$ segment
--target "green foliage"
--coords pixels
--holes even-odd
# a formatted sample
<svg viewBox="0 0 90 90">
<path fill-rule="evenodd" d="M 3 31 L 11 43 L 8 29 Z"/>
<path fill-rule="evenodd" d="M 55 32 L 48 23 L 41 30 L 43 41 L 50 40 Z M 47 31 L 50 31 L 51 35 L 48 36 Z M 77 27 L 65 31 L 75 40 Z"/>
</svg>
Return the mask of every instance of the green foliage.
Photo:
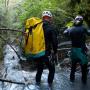
<svg viewBox="0 0 90 90">
<path fill-rule="evenodd" d="M 61 27 L 64 26 L 65 18 L 70 17 L 71 14 L 69 13 L 67 13 L 66 7 L 67 9 L 66 5 L 68 5 L 69 1 L 70 0 L 63 0 L 65 1 L 61 0 L 49 0 L 51 1 L 45 0 L 24 0 L 26 1 L 22 1 L 24 2 L 17 7 L 16 7 L 15 11 L 16 10 L 18 20 L 20 20 L 17 22 L 20 22 L 20 26 L 18 27 L 22 27 L 24 24 L 27 18 L 29 18 L 33 16 L 37 17 L 41 17 L 42 11 L 46 10 L 50 10 L 53 14 L 54 18 L 54 21 L 58 30 L 60 30 Z"/>
<path fill-rule="evenodd" d="M 84 19 L 89 27 L 90 27 L 90 22 L 89 24 L 90 20 L 90 0 L 70 0 L 70 2 L 71 6 L 70 6 L 72 10 L 71 10 L 74 16 L 78 14 L 82 15 L 84 18 Z M 74 1 L 74 2 L 73 3 L 73 1 Z"/>
<path fill-rule="evenodd" d="M 74 17 L 79 14 L 83 16 L 85 20 L 87 25 L 90 26 L 90 0 L 0 0 L 0 27 L 3 27 L 15 29 L 22 29 L 24 26 L 26 19 L 31 17 L 33 16 L 42 18 L 41 17 L 42 11 L 46 10 L 50 10 L 52 12 L 54 21 L 54 24 L 56 28 L 56 30 L 60 31 L 62 27 L 65 27 L 66 23 L 72 20 L 73 20 Z M 10 35 L 6 33 L 4 34 L 5 36 L 3 37 L 7 36 L 11 36 Z M 0 42 L 1 43 L 0 47 L 2 44 L 2 42 Z"/>
<path fill-rule="evenodd" d="M 50 10 L 53 14 L 56 26 L 56 27 L 60 27 L 58 28 L 59 30 L 62 25 L 63 27 L 65 22 L 66 23 L 68 19 L 69 21 L 71 17 L 71 21 L 73 17 L 74 18 L 77 14 L 80 14 L 84 16 L 86 21 L 87 21 L 87 24 L 89 19 L 90 19 L 89 15 L 90 16 L 90 14 L 87 13 L 90 13 L 87 11 L 90 11 L 89 6 L 90 8 L 90 1 L 88 0 L 13 0 L 13 1 L 15 2 L 14 3 L 16 4 L 11 5 L 11 0 L 10 0 L 9 1 L 8 4 L 4 4 L 7 3 L 4 1 L 8 1 L 8 0 L 0 0 L 0 16 L 2 20 L 1 21 L 0 26 L 5 27 L 18 28 L 22 28 L 22 27 L 24 24 L 27 18 L 29 18 L 33 16 L 40 17 L 41 17 L 41 15 L 42 11 L 46 10 Z M 9 3 L 10 3 L 11 7 L 10 5 L 9 7 Z M 89 16 L 87 17 L 86 17 L 87 15 Z"/>
<path fill-rule="evenodd" d="M 21 29 L 23 27 L 26 20 L 26 19 L 31 17 L 33 16 L 42 18 L 41 17 L 42 11 L 46 10 L 50 10 L 53 13 L 54 19 L 55 24 L 58 30 L 60 30 L 60 28 L 64 26 L 67 22 L 71 20 L 78 14 L 80 14 L 84 16 L 87 23 L 89 26 L 90 16 L 90 8 L 89 10 L 90 5 L 90 1 L 88 0 L 14 0 L 14 4 L 10 6 L 9 5 L 10 2 L 10 5 L 12 0 L 9 0 L 9 1 L 8 5 L 6 7 L 5 5 L 5 1 L 8 1 L 8 0 L 0 0 L 0 13 L 1 11 L 0 15 L 1 19 L 2 19 L 0 25 L 2 27 L 15 28 L 19 28 Z"/>
<path fill-rule="evenodd" d="M 41 17 L 41 15 L 42 11 L 47 10 L 51 10 L 52 12 L 55 8 L 56 4 L 54 3 L 53 5 L 53 1 L 56 2 L 53 0 L 50 1 L 46 0 L 32 0 L 34 1 L 30 0 L 26 0 L 21 6 L 22 10 L 21 14 L 18 10 L 16 11 L 19 13 L 20 13 L 19 15 L 20 21 L 24 23 L 26 19 L 32 17 L 33 16 L 37 17 Z"/>
</svg>

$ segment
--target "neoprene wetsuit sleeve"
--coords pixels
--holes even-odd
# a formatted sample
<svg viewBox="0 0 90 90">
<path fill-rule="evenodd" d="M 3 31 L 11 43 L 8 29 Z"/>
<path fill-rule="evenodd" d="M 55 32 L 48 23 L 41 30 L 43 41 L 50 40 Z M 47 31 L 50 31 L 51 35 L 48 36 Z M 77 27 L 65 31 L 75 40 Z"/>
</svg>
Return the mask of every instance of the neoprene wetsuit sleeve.
<svg viewBox="0 0 90 90">
<path fill-rule="evenodd" d="M 52 43 L 54 54 L 58 53 L 57 52 L 58 45 L 57 34 L 55 30 L 52 30 Z"/>
<path fill-rule="evenodd" d="M 70 36 L 70 29 L 66 29 L 63 33 L 65 36 Z"/>
</svg>

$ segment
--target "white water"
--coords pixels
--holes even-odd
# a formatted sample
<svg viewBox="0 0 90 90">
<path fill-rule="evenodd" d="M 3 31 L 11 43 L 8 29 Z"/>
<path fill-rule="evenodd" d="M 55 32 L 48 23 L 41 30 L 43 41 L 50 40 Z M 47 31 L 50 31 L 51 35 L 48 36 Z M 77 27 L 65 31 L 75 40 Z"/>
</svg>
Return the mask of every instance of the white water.
<svg viewBox="0 0 90 90">
<path fill-rule="evenodd" d="M 8 45 L 5 46 L 4 56 L 5 54 L 4 59 L 4 69 L 2 71 L 2 75 L 3 77 L 1 78 L 8 80 L 14 81 L 17 82 L 21 82 L 25 83 L 26 85 L 15 84 L 4 82 L 5 83 L 0 82 L 0 90 L 37 90 L 36 86 L 35 85 L 35 79 L 36 71 L 30 72 L 25 71 L 21 69 L 19 62 L 19 59 L 13 49 Z M 42 76 L 42 81 L 47 82 L 45 80 L 47 79 L 47 75 L 48 71 L 46 70 L 44 70 L 44 74 Z M 13 47 L 17 52 L 18 50 L 19 49 L 13 46 Z M 29 85 L 26 84 L 28 84 L 29 82 Z"/>
<path fill-rule="evenodd" d="M 9 45 L 6 45 L 5 49 L 4 50 L 4 67 L 2 71 L 2 78 L 8 80 L 19 82 L 22 82 L 26 84 L 24 85 L 17 84 L 5 82 L 0 82 L 0 90 L 86 90 L 90 90 L 90 84 L 89 86 L 90 80 L 90 73 L 89 71 L 88 78 L 88 82 L 86 86 L 82 85 L 81 80 L 81 75 L 80 71 L 79 73 L 76 73 L 76 78 L 75 83 L 71 83 L 69 80 L 69 76 L 70 72 L 68 69 L 69 68 L 60 69 L 58 68 L 60 67 L 56 68 L 56 71 L 54 81 L 53 88 L 51 89 L 48 87 L 47 80 L 48 74 L 48 70 L 44 70 L 43 74 L 42 75 L 41 82 L 42 82 L 41 86 L 39 86 L 35 85 L 35 79 L 36 71 L 30 72 L 32 71 L 26 71 L 22 70 L 20 65 L 19 63 L 19 59 L 16 54 L 13 50 Z M 16 51 L 18 51 L 18 48 L 14 46 L 13 46 Z"/>
</svg>

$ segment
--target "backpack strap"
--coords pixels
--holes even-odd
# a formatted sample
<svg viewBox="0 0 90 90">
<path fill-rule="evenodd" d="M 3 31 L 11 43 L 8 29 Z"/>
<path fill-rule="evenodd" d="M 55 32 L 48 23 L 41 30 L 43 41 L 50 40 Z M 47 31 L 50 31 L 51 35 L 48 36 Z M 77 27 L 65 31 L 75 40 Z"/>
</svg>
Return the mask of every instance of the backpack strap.
<svg viewBox="0 0 90 90">
<path fill-rule="evenodd" d="M 38 23 L 33 26 L 30 27 L 33 28 L 35 29 L 36 28 L 38 24 L 42 23 L 42 21 Z"/>
<path fill-rule="evenodd" d="M 30 34 L 32 34 L 32 29 L 34 28 L 35 29 L 36 28 L 38 24 L 42 23 L 42 21 L 38 23 L 33 26 L 30 26 L 29 31 Z"/>
<path fill-rule="evenodd" d="M 26 39 L 26 43 L 25 44 L 27 45 L 29 35 L 29 31 L 28 34 L 28 35 Z"/>
</svg>

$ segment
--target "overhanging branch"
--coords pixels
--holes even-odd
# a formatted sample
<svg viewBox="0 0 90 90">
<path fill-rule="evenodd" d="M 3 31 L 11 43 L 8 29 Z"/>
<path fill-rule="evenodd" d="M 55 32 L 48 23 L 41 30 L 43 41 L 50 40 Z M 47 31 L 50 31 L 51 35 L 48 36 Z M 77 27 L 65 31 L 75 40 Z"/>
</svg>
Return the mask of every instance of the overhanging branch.
<svg viewBox="0 0 90 90">
<path fill-rule="evenodd" d="M 14 29 L 4 28 L 0 28 L 1 31 L 12 31 L 24 33 L 23 32 L 22 30 Z"/>
<path fill-rule="evenodd" d="M 9 80 L 2 79 L 0 78 L 1 83 L 2 82 L 5 82 L 17 84 L 25 85 L 26 84 L 22 82 L 18 82 Z"/>
</svg>

